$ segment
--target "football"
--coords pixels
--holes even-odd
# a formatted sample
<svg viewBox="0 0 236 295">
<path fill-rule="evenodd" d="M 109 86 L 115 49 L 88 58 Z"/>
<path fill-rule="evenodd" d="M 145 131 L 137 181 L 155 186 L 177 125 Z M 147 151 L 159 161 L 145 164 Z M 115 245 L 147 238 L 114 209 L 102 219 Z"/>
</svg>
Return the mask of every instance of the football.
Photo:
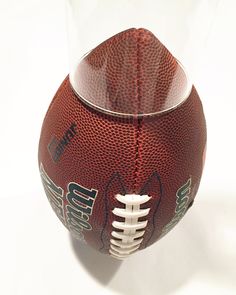
<svg viewBox="0 0 236 295">
<path fill-rule="evenodd" d="M 73 71 L 64 80 L 55 95 L 44 118 L 40 137 L 38 159 L 41 178 L 48 199 L 57 216 L 68 229 L 74 237 L 86 243 L 101 252 L 122 259 L 149 246 L 163 237 L 178 223 L 192 205 L 199 186 L 205 159 L 206 141 L 206 125 L 201 101 L 195 88 L 190 82 L 185 70 L 181 64 L 159 40 L 156 36 L 146 29 L 132 28 L 119 33 L 100 44 L 81 58 Z"/>
</svg>

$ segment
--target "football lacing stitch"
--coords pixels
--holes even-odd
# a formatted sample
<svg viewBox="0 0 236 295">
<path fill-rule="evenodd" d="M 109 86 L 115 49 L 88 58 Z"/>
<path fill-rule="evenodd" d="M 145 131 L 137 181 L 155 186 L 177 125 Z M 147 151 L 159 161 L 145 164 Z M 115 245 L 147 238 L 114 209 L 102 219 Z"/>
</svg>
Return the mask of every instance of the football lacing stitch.
<svg viewBox="0 0 236 295">
<path fill-rule="evenodd" d="M 124 218 L 124 222 L 113 221 L 112 226 L 116 229 L 122 230 L 120 231 L 112 231 L 112 237 L 110 240 L 110 249 L 109 251 L 112 256 L 118 259 L 122 259 L 137 251 L 141 244 L 143 240 L 143 236 L 148 222 L 147 220 L 143 221 L 139 221 L 139 218 L 149 215 L 150 208 L 145 209 L 141 209 L 139 206 L 149 201 L 150 197 L 147 195 L 137 195 L 133 194 L 121 195 L 117 194 L 116 199 L 121 203 L 125 204 L 125 208 L 114 208 L 112 212 L 116 216 Z"/>
</svg>

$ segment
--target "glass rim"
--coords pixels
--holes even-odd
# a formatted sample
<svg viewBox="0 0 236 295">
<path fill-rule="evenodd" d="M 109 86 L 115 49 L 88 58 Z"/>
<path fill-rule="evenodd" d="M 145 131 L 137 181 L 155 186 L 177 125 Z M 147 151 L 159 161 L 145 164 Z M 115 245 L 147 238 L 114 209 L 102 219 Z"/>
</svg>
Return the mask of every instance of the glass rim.
<svg viewBox="0 0 236 295">
<path fill-rule="evenodd" d="M 77 91 L 73 85 L 74 76 L 78 65 L 92 50 L 91 50 L 85 54 L 81 57 L 76 65 L 69 75 L 69 80 L 73 91 L 78 98 L 88 106 L 95 110 L 105 114 L 117 117 L 130 118 L 136 118 L 149 117 L 161 115 L 174 110 L 184 103 L 187 100 L 191 93 L 193 85 L 191 81 L 190 80 L 188 73 L 182 63 L 177 59 L 176 60 L 179 66 L 180 66 L 184 73 L 186 77 L 187 85 L 185 92 L 182 99 L 176 104 L 160 111 L 136 114 L 120 112 L 109 110 L 101 106 L 95 104 L 87 99 Z"/>
</svg>

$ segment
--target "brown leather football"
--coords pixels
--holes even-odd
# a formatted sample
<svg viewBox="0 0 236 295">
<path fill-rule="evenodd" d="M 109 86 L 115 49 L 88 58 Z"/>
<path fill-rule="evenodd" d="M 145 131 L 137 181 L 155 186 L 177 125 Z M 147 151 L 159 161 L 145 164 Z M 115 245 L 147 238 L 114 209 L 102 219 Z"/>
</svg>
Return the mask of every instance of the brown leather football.
<svg viewBox="0 0 236 295">
<path fill-rule="evenodd" d="M 123 258 L 150 245 L 162 237 L 178 223 L 192 204 L 198 189 L 204 164 L 206 141 L 206 127 L 202 105 L 196 90 L 190 83 L 183 67 L 150 31 L 143 29 L 129 29 L 110 38 L 91 51 L 81 59 L 73 73 L 64 80 L 51 103 L 45 117 L 42 128 L 39 146 L 39 162 L 41 177 L 48 200 L 59 218 L 75 237 L 87 243 L 96 249 L 117 258 Z"/>
</svg>

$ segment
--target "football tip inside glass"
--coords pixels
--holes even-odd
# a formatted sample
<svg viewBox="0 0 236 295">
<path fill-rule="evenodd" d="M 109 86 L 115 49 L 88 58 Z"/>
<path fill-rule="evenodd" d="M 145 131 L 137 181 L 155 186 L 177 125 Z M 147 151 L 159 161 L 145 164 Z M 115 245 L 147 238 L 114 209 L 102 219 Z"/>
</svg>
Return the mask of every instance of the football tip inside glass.
<svg viewBox="0 0 236 295">
<path fill-rule="evenodd" d="M 157 37 L 148 30 L 141 28 L 131 28 L 117 34 L 106 40 L 83 56 L 70 73 L 70 80 L 72 87 L 78 98 L 88 105 L 102 112 L 118 116 L 148 116 L 160 114 L 171 110 L 177 107 L 187 99 L 191 91 L 192 87 L 185 69 L 182 65 L 159 40 Z"/>
</svg>

